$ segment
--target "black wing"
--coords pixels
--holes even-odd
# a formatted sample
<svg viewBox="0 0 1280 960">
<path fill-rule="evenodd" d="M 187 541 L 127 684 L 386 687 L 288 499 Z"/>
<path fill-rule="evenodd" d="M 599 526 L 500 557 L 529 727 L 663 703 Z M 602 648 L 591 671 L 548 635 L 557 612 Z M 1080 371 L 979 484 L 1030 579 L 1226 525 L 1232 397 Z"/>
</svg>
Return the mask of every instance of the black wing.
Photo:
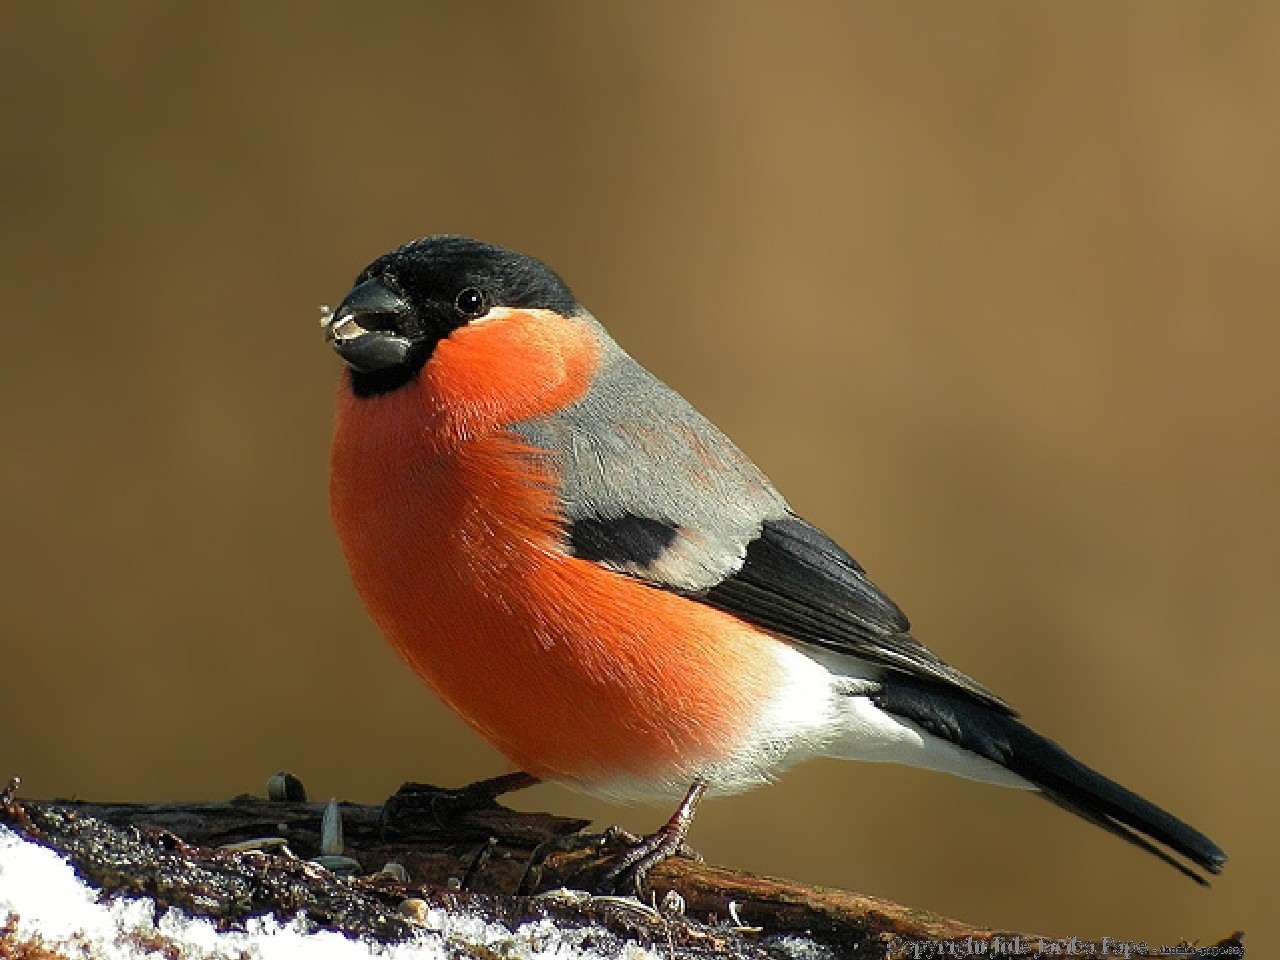
<svg viewBox="0 0 1280 960">
<path fill-rule="evenodd" d="M 909 621 L 897 605 L 870 580 L 855 559 L 814 526 L 790 513 L 763 522 L 759 535 L 747 545 L 742 566 L 706 590 L 688 591 L 662 575 L 670 567 L 668 551 L 693 534 L 676 524 L 633 515 L 606 519 L 593 516 L 570 517 L 570 547 L 576 555 L 636 576 L 659 587 L 680 592 L 785 637 L 855 657 L 899 673 L 958 690 L 1012 717 L 1017 713 L 987 688 L 945 663 L 911 635 Z"/>
<path fill-rule="evenodd" d="M 745 562 L 739 570 L 701 595 L 700 599 L 756 625 L 794 639 L 857 657 L 899 672 L 959 689 L 1013 716 L 1015 712 L 990 690 L 945 663 L 911 635 L 908 618 L 866 575 L 862 567 L 834 541 L 801 518 L 790 514 L 764 523 L 759 537 L 748 545 Z"/>
</svg>

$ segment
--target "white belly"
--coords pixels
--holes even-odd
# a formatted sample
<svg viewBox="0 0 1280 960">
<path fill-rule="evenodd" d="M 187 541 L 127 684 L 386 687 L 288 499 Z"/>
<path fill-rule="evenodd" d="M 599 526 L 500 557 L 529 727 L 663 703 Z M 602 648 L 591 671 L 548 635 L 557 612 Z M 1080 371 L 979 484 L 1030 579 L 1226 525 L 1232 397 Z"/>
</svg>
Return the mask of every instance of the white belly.
<svg viewBox="0 0 1280 960">
<path fill-rule="evenodd" d="M 740 745 L 729 757 L 708 766 L 701 773 L 712 794 L 735 794 L 766 784 L 790 766 L 815 756 L 830 756 L 856 760 L 901 763 L 1009 787 L 1035 789 L 1034 785 L 1003 767 L 929 733 L 911 721 L 901 719 L 876 707 L 868 696 L 885 672 L 863 661 L 814 648 L 799 648 L 780 641 L 773 650 L 777 660 L 777 690 L 766 709 L 746 728 Z M 627 780 L 592 787 L 591 793 L 614 800 L 678 798 L 688 790 L 689 782 L 636 782 Z"/>
</svg>

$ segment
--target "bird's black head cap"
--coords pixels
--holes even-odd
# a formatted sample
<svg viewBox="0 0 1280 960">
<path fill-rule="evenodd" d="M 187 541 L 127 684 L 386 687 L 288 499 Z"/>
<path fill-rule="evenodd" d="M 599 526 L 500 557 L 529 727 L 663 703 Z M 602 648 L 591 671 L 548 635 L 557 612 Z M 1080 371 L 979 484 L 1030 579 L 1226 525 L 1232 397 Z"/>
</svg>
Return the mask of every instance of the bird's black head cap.
<svg viewBox="0 0 1280 960">
<path fill-rule="evenodd" d="M 434 236 L 417 240 L 379 257 L 361 272 L 352 291 L 325 323 L 326 335 L 349 366 L 352 386 L 357 396 L 371 396 L 389 392 L 412 381 L 430 358 L 437 344 L 454 330 L 484 316 L 495 307 L 551 310 L 568 317 L 581 309 L 567 285 L 542 262 L 510 250 L 459 236 Z"/>
</svg>

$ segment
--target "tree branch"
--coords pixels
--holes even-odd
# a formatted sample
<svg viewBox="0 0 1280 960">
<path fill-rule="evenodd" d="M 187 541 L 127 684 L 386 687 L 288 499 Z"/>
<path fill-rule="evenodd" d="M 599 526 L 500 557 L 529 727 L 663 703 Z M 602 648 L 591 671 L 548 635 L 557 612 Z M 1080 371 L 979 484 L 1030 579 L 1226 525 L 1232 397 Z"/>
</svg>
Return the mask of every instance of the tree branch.
<svg viewBox="0 0 1280 960">
<path fill-rule="evenodd" d="M 985 928 L 851 892 L 803 886 L 675 858 L 655 867 L 646 884 L 654 908 L 628 899 L 574 894 L 606 867 L 610 851 L 580 836 L 587 821 L 515 812 L 492 803 L 477 808 L 451 810 L 456 794 L 439 790 L 442 805 L 426 803 L 384 828 L 379 807 L 342 803 L 342 852 L 357 875 L 344 879 L 308 860 L 321 852 L 322 803 L 268 801 L 246 796 L 224 803 L 117 804 L 19 801 L 6 792 L 0 799 L 0 823 L 66 856 L 86 882 L 111 894 L 153 897 L 160 907 L 172 906 L 228 925 L 265 913 L 286 921 L 301 912 L 315 926 L 391 942 L 413 937 L 431 908 L 470 911 L 512 928 L 531 920 L 550 918 L 559 926 L 601 925 L 621 942 L 637 942 L 673 957 L 789 957 L 788 938 L 807 938 L 841 958 L 911 956 L 909 944 L 974 938 L 990 945 L 997 936 L 1012 956 L 1019 942 L 1026 956 L 1037 956 L 1037 945 L 1054 938 Z M 1241 933 L 1217 942 L 1229 955 L 1243 956 Z M 408 871 L 408 882 L 381 870 L 391 860 Z M 271 852 L 225 848 L 252 840 Z M 529 895 L 515 895 L 523 880 L 533 881 Z M 531 858 L 542 862 L 525 878 Z M 909 952 L 892 953 L 895 943 Z"/>
</svg>

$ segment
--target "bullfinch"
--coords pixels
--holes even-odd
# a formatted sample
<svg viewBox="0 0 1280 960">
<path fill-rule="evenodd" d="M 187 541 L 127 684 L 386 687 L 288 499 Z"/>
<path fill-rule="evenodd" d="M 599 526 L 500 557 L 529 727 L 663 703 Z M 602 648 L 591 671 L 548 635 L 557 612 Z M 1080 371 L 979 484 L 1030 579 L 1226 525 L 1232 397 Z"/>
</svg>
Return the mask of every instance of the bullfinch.
<svg viewBox="0 0 1280 960">
<path fill-rule="evenodd" d="M 343 361 L 331 466 L 331 511 L 355 584 L 372 619 L 410 668 L 520 771 L 490 782 L 492 793 L 547 780 L 610 799 L 683 798 L 669 823 L 619 856 L 603 885 L 638 889 L 647 869 L 678 849 L 703 793 L 733 793 L 765 784 L 786 768 L 815 755 L 903 763 L 1030 791 L 1143 848 L 1202 883 L 1194 867 L 1218 874 L 1227 857 L 1207 836 L 1089 767 L 1019 721 L 1017 712 L 992 691 L 943 661 L 912 635 L 908 619 L 851 555 L 796 513 L 753 462 L 688 402 L 626 355 L 551 269 L 527 256 L 464 237 L 432 236 L 402 246 L 367 265 L 340 306 L 322 320 L 326 337 Z"/>
</svg>

